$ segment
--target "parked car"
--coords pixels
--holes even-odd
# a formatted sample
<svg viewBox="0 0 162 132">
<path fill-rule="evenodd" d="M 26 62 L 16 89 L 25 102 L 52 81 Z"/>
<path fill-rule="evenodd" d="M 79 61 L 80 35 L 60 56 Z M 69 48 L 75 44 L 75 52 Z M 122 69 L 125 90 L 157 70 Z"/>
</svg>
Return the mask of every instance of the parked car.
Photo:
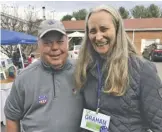
<svg viewBox="0 0 162 132">
<path fill-rule="evenodd" d="M 17 70 L 13 63 L 11 58 L 1 58 L 0 63 L 0 83 L 4 82 L 8 82 L 8 78 L 9 79 L 13 81 L 14 80 L 16 76 Z"/>
<path fill-rule="evenodd" d="M 74 47 L 72 51 L 69 51 L 69 57 L 73 59 L 77 59 L 78 57 L 79 51 L 81 47 L 81 45 L 74 45 Z"/>
<path fill-rule="evenodd" d="M 162 44 L 161 44 L 154 43 L 150 45 L 145 48 L 142 54 L 144 58 L 149 59 L 151 61 L 162 60 Z"/>
</svg>

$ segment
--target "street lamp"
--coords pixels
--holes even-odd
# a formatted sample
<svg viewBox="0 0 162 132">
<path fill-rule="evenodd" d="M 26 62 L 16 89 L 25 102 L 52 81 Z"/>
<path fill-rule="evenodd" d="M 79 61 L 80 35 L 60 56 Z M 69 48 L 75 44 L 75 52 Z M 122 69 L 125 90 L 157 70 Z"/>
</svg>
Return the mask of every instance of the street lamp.
<svg viewBox="0 0 162 132">
<path fill-rule="evenodd" d="M 44 6 L 42 7 L 43 13 L 43 19 L 46 20 L 45 11 L 45 7 Z"/>
</svg>

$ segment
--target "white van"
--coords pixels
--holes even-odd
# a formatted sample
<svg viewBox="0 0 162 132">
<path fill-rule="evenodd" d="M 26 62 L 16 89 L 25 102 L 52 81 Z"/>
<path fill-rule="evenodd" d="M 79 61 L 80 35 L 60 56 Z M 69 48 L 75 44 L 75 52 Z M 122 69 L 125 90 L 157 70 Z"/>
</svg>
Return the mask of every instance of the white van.
<svg viewBox="0 0 162 132">
<path fill-rule="evenodd" d="M 69 57 L 73 59 L 77 59 L 78 57 L 79 51 L 81 47 L 81 45 L 74 45 L 74 47 L 72 51 L 69 51 Z"/>
</svg>

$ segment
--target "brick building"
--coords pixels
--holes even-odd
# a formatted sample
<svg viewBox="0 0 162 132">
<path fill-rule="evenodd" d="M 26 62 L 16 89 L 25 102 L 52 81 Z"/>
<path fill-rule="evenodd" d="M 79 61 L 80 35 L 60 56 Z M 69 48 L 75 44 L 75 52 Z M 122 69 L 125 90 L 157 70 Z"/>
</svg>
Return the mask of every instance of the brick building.
<svg viewBox="0 0 162 132">
<path fill-rule="evenodd" d="M 162 43 L 162 18 L 146 18 L 144 19 L 125 19 L 124 21 L 124 25 L 125 29 L 132 41 L 136 46 L 140 54 L 143 51 L 144 47 L 149 45 L 150 44 L 155 42 L 160 43 Z M 85 24 L 84 20 L 79 20 L 81 21 L 63 21 L 63 23 L 67 31 L 67 33 L 71 33 L 75 31 L 84 32 Z"/>
</svg>

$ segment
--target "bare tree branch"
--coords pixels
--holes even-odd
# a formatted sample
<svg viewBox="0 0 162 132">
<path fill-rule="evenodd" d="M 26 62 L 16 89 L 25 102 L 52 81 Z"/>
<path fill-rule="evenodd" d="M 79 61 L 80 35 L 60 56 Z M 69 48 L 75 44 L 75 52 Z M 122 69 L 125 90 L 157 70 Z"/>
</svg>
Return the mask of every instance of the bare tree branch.
<svg viewBox="0 0 162 132">
<path fill-rule="evenodd" d="M 30 5 L 29 6 L 25 12 L 25 16 L 26 20 L 24 20 L 25 22 L 20 21 L 19 18 L 18 11 L 18 7 L 13 7 L 9 7 L 5 5 L 2 5 L 2 13 L 9 14 L 7 15 L 1 15 L 1 27 L 2 29 L 6 29 L 20 32 L 24 32 L 33 35 L 37 36 L 37 30 L 39 25 L 42 20 L 38 19 L 37 14 L 35 10 L 35 8 Z M 4 46 L 1 45 L 0 51 L 5 54 L 9 57 L 12 57 L 12 53 L 15 49 L 18 46 L 14 45 Z M 37 49 L 37 45 L 21 45 L 22 52 L 24 52 L 27 56 L 31 53 L 35 51 Z M 12 8 L 13 14 L 15 15 L 12 15 L 10 14 L 11 10 L 10 8 Z"/>
</svg>

